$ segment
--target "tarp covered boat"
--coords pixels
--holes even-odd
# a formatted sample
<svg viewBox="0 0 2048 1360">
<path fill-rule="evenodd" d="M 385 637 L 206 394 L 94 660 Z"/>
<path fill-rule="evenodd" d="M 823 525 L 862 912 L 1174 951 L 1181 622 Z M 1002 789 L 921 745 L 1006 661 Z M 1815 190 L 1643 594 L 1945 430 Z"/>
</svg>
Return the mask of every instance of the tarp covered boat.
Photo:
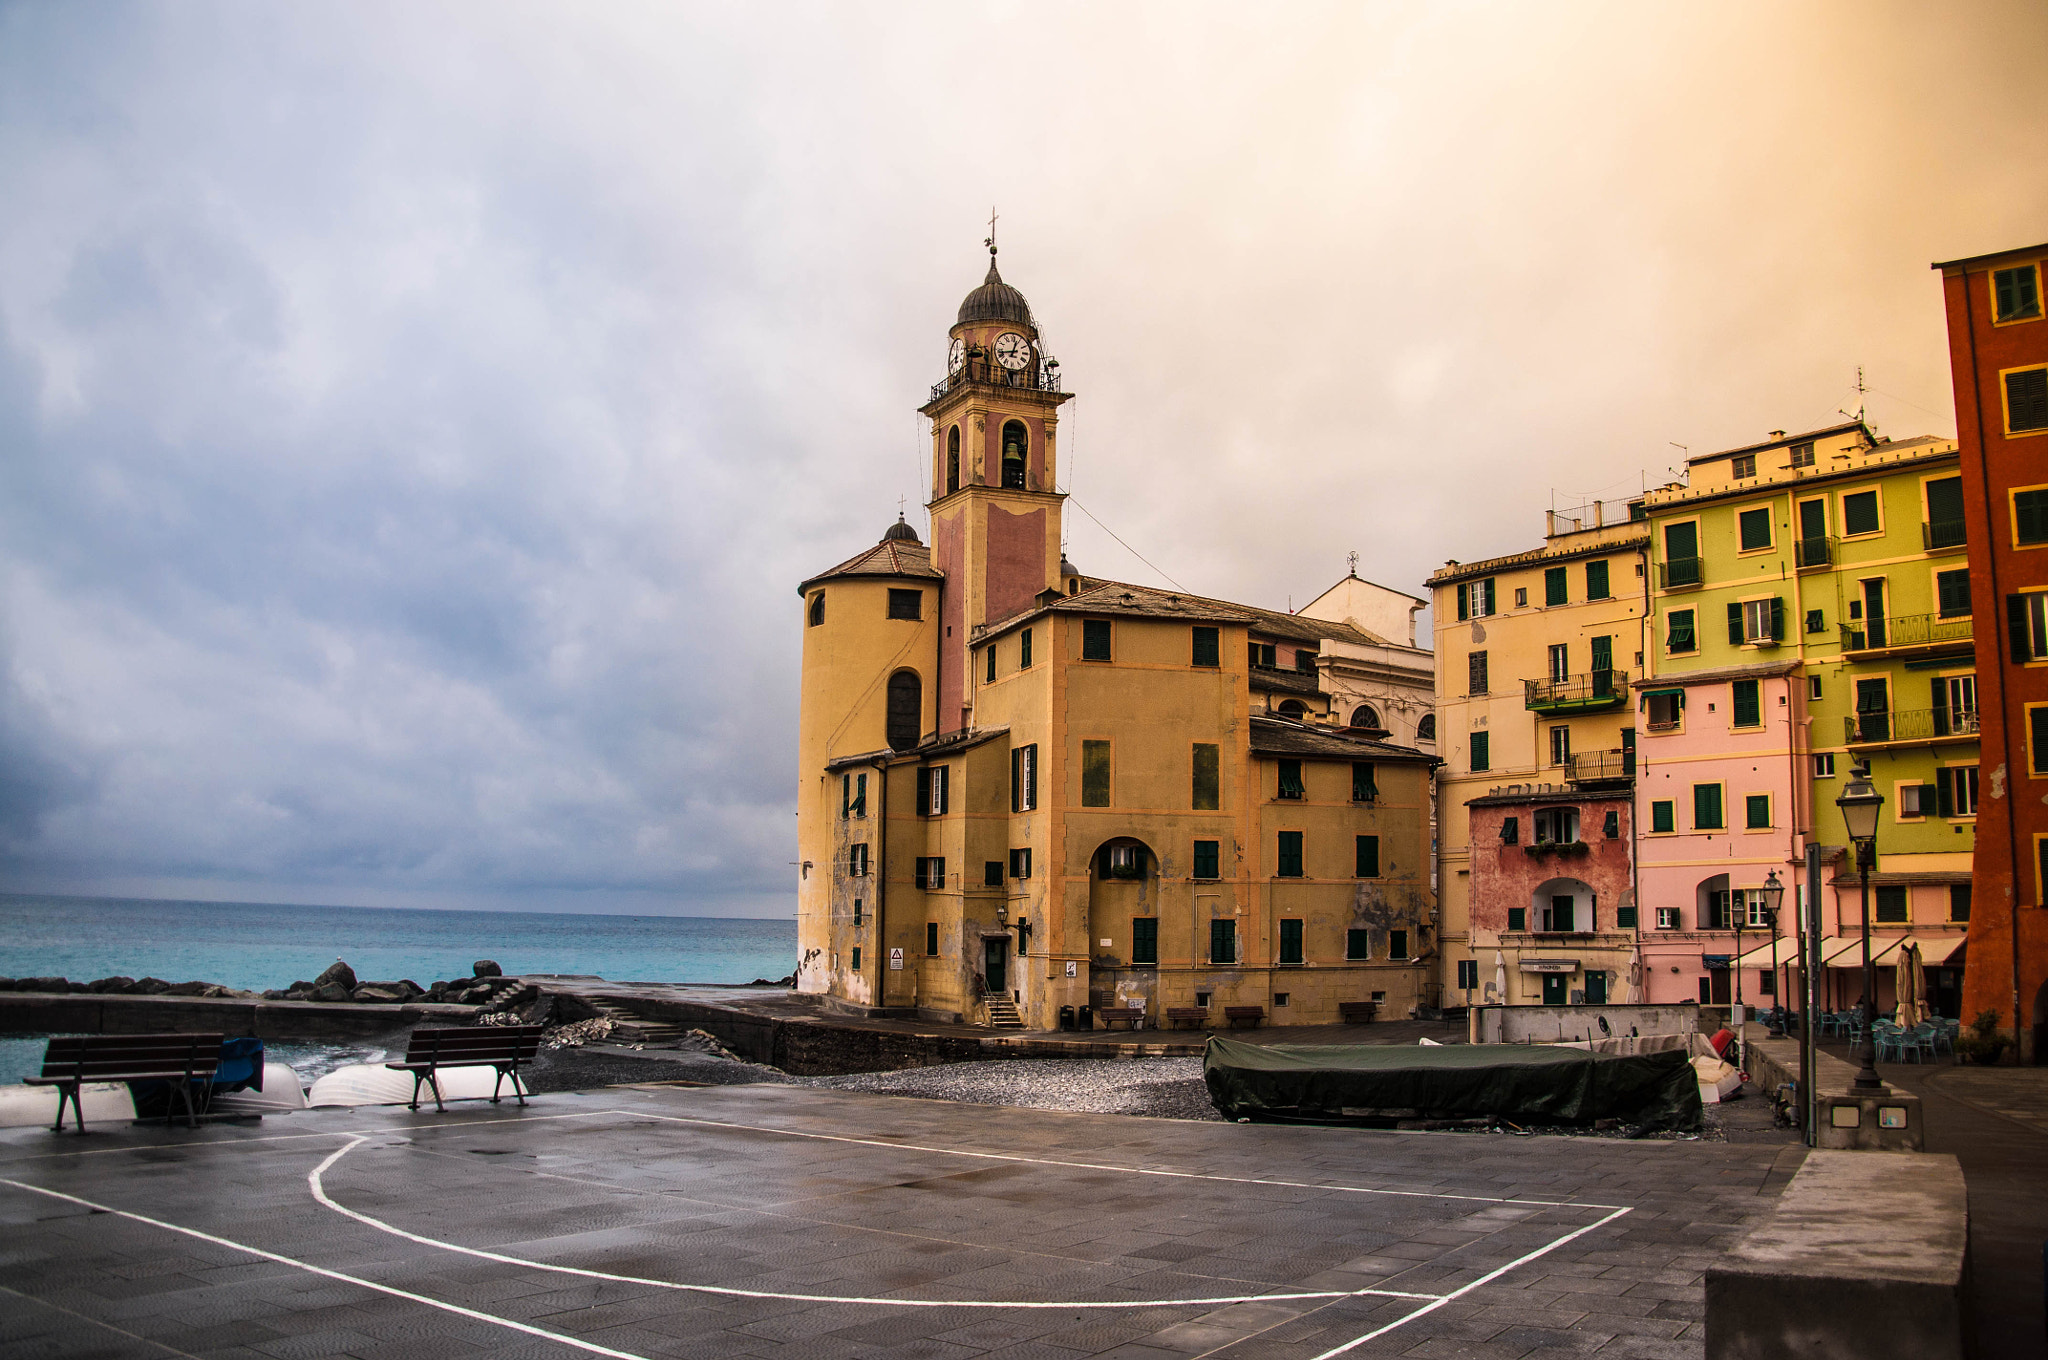
<svg viewBox="0 0 2048 1360">
<path fill-rule="evenodd" d="M 1651 1053 L 1615 1054 L 1544 1045 L 1362 1046 L 1258 1045 L 1216 1036 L 1207 1041 L 1203 1075 L 1214 1105 L 1225 1118 L 1288 1122 L 1377 1124 L 1392 1120 L 1494 1117 L 1520 1124 L 1586 1124 L 1610 1118 L 1646 1131 L 1698 1129 L 1703 1107 L 1690 1053 L 1678 1048 Z"/>
</svg>

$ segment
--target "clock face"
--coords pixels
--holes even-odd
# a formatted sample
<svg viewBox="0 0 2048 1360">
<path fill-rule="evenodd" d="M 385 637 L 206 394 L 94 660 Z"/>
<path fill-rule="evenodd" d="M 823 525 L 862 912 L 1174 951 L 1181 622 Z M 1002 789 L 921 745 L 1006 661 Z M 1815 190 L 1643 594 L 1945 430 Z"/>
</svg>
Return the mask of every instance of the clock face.
<svg viewBox="0 0 2048 1360">
<path fill-rule="evenodd" d="M 1030 362 L 1031 352 L 1029 343 L 1020 333 L 1006 332 L 997 339 L 994 350 L 998 363 L 1010 370 L 1021 370 Z"/>
<path fill-rule="evenodd" d="M 965 351 L 964 340 L 956 338 L 950 342 L 948 357 L 948 372 L 958 372 L 964 364 Z"/>
</svg>

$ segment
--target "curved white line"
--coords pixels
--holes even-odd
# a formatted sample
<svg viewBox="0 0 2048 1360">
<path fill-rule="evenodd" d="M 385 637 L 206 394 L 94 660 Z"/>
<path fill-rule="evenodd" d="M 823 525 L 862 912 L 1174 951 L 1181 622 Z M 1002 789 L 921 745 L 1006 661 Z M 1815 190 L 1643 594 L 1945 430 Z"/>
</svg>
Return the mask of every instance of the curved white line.
<svg viewBox="0 0 2048 1360">
<path fill-rule="evenodd" d="M 308 1175 L 309 1188 L 317 1203 L 363 1224 L 417 1244 L 500 1263 L 592 1279 L 715 1295 L 768 1300 L 913 1308 L 955 1308 L 1009 1310 L 1085 1310 L 1215 1306 L 1259 1302 L 1338 1299 L 1368 1295 L 1439 1301 L 1438 1295 L 1369 1288 L 1351 1291 L 1317 1291 L 1167 1299 L 1063 1302 L 1051 1301 L 934 1300 L 887 1297 L 845 1296 L 755 1290 L 677 1282 L 549 1263 L 462 1245 L 413 1233 L 334 1201 L 324 1188 L 324 1173 L 348 1153 L 368 1140 L 357 1136 L 323 1160 Z"/>
</svg>

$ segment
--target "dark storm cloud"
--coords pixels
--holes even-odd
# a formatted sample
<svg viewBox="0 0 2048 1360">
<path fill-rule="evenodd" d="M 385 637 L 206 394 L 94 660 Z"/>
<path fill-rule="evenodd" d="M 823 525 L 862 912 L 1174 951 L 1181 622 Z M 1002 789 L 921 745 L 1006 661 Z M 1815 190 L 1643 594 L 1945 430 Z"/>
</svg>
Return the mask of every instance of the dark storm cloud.
<svg viewBox="0 0 2048 1360">
<path fill-rule="evenodd" d="M 1931 259 L 2040 238 L 2038 10 L 1746 9 L 1701 17 L 1628 7 L 1294 9 L 1286 26 L 1230 7 L 628 7 L 13 7 L 0 11 L 0 885 L 308 900 L 783 912 L 793 828 L 796 581 L 866 544 L 924 486 L 918 404 L 959 296 L 978 279 L 985 204 L 1002 204 L 1005 275 L 1027 291 L 1076 389 L 1062 432 L 1076 497 L 1188 587 L 1277 606 L 1321 591 L 1357 547 L 1365 575 L 1412 589 L 1436 562 L 1528 546 L 1551 494 L 1626 494 L 1679 456 L 1830 418 L 1863 362 L 1890 431 L 1952 430 Z M 1150 580 L 1148 570 L 1077 513 L 1071 551 L 1086 569 Z"/>
</svg>

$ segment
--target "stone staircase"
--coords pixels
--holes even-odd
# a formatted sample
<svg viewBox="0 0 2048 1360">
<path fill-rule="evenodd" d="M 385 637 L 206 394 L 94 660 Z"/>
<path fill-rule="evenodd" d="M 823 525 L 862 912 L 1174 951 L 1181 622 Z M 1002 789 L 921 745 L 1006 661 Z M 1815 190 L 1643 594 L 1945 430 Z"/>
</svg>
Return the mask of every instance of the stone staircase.
<svg viewBox="0 0 2048 1360">
<path fill-rule="evenodd" d="M 1013 1002 L 1005 997 L 991 995 L 984 998 L 990 1027 L 999 1030 L 1023 1031 L 1024 1025 Z"/>
<path fill-rule="evenodd" d="M 614 1035 L 621 1043 L 640 1043 L 654 1045 L 671 1044 L 682 1038 L 683 1030 L 674 1024 L 644 1018 L 616 1002 L 587 996 L 580 998 L 598 1011 L 600 1015 L 613 1021 L 615 1026 Z"/>
</svg>

